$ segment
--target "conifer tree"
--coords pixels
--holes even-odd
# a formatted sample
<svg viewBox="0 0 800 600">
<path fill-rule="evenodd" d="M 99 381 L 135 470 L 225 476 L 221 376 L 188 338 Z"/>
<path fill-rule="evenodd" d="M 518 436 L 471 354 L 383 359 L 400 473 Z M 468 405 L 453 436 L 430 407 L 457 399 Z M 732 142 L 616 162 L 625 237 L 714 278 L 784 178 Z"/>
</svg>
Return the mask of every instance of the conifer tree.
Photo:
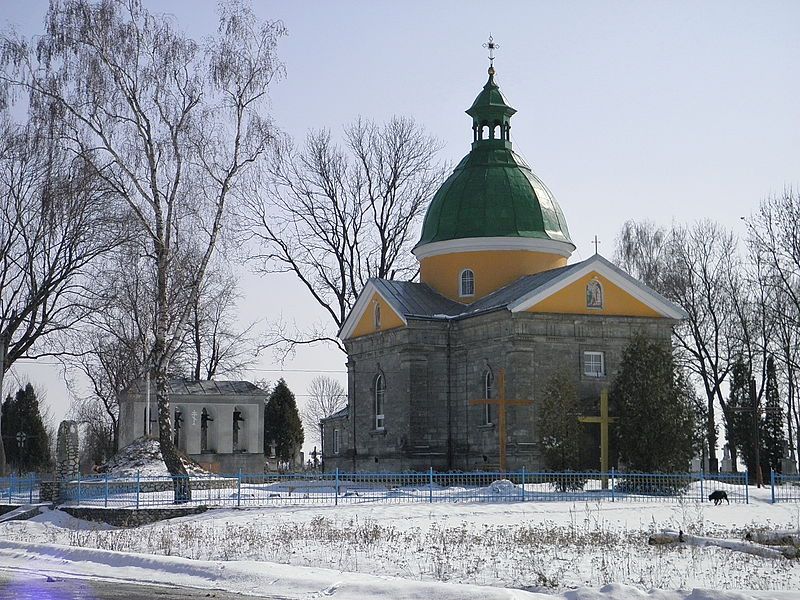
<svg viewBox="0 0 800 600">
<path fill-rule="evenodd" d="M 780 400 L 776 369 L 774 359 L 771 355 L 767 361 L 766 388 L 766 395 L 764 426 L 762 437 L 762 471 L 767 474 L 771 468 L 779 472 L 781 468 L 781 460 L 783 456 L 784 436 L 783 425 L 783 413 Z"/>
<path fill-rule="evenodd" d="M 580 439 L 581 431 L 578 419 L 580 412 L 576 386 L 570 377 L 564 372 L 559 372 L 546 383 L 540 406 L 541 441 L 545 463 L 549 469 L 556 471 L 576 470 L 580 468 Z"/>
<path fill-rule="evenodd" d="M 280 461 L 290 461 L 297 450 L 302 446 L 304 439 L 303 427 L 298 411 L 294 394 L 290 390 L 282 377 L 276 384 L 267 402 L 265 409 L 264 441 L 265 447 L 265 454 L 269 454 L 271 444 L 274 443 L 276 456 Z"/>
<path fill-rule="evenodd" d="M 747 412 L 752 406 L 749 394 L 749 388 L 750 372 L 740 356 L 732 366 L 728 404 L 728 410 L 726 414 L 726 436 L 731 455 L 734 470 L 737 470 L 737 456 L 749 467 L 752 460 L 747 458 L 753 454 L 753 433 L 751 413 Z"/>
<path fill-rule="evenodd" d="M 676 369 L 671 349 L 668 344 L 654 342 L 641 336 L 635 336 L 625 351 L 620 366 L 611 388 L 611 400 L 619 417 L 615 427 L 620 457 L 632 471 L 653 472 L 670 472 L 687 470 L 691 458 L 694 424 L 694 412 Z"/>
<path fill-rule="evenodd" d="M 19 473 L 26 473 L 46 469 L 50 464 L 49 439 L 40 412 L 38 399 L 32 385 L 28 383 L 24 388 L 20 388 L 14 397 L 8 396 L 2 406 L 2 435 L 5 443 L 8 465 Z M 21 443 L 16 436 L 21 433 L 26 435 Z"/>
</svg>

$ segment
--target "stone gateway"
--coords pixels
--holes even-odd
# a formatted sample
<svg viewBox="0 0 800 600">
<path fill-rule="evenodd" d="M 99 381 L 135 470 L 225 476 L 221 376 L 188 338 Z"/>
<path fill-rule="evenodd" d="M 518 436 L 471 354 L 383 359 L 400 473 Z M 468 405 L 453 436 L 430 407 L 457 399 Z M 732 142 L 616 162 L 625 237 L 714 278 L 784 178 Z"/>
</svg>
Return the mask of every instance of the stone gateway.
<svg viewBox="0 0 800 600">
<path fill-rule="evenodd" d="M 568 263 L 574 248 L 563 212 L 550 191 L 512 147 L 510 119 L 515 113 L 496 84 L 494 67 L 490 67 L 488 80 L 467 113 L 472 119 L 473 146 L 435 195 L 427 211 L 419 241 L 413 251 L 420 264 L 420 282 L 370 279 L 339 333 L 348 353 L 348 408 L 323 421 L 323 458 L 326 469 L 375 471 L 500 469 L 502 453 L 508 470 L 544 468 L 539 447 L 538 401 L 548 381 L 557 373 L 570 373 L 582 399 L 582 414 L 599 414 L 601 392 L 608 388 L 628 343 L 635 334 L 669 342 L 674 325 L 685 316 L 681 309 L 597 254 L 582 262 Z M 600 467 L 598 427 L 587 423 L 589 466 Z M 504 370 L 504 439 L 500 439 L 498 403 L 474 401 L 497 399 L 500 370 Z"/>
</svg>

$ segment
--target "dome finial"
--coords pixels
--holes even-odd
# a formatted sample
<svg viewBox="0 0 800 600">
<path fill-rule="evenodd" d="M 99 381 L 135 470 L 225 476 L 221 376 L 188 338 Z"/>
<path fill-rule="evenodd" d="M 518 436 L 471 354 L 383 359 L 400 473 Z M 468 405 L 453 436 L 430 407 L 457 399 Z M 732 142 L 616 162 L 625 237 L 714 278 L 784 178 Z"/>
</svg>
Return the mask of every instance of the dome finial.
<svg viewBox="0 0 800 600">
<path fill-rule="evenodd" d="M 489 55 L 488 57 L 490 61 L 489 75 L 494 76 L 495 72 L 493 65 L 493 62 L 495 58 L 494 53 L 495 49 L 499 49 L 500 45 L 494 42 L 493 37 L 490 32 L 488 42 L 483 44 L 483 47 L 489 49 Z"/>
</svg>

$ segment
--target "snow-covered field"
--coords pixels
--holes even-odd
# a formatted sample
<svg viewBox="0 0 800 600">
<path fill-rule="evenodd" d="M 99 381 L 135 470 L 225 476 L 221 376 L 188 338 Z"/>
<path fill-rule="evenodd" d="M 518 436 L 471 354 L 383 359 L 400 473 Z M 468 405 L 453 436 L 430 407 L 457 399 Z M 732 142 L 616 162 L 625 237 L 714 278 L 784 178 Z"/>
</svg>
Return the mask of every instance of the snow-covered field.
<svg viewBox="0 0 800 600">
<path fill-rule="evenodd" d="M 769 559 L 714 547 L 648 546 L 648 534 L 666 528 L 738 540 L 750 529 L 800 529 L 800 504 L 768 504 L 768 490 L 753 490 L 750 503 L 715 506 L 708 503 L 540 503 L 376 504 L 333 506 L 283 506 L 237 510 L 220 510 L 134 529 L 121 529 L 77 520 L 59 511 L 47 512 L 31 521 L 0 523 L 0 568 L 27 569 L 170 583 L 292 598 L 335 596 L 339 598 L 532 598 L 605 599 L 650 598 L 657 599 L 800 598 L 800 561 Z"/>
</svg>

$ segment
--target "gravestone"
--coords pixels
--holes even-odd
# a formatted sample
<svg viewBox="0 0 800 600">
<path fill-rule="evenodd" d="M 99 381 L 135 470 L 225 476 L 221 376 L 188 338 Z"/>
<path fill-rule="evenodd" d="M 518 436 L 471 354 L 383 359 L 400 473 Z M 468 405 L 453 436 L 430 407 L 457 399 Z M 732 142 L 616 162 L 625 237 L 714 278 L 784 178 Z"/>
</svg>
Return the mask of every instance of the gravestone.
<svg viewBox="0 0 800 600">
<path fill-rule="evenodd" d="M 733 471 L 733 464 L 731 458 L 729 445 L 728 447 L 727 443 L 724 447 L 724 453 L 720 468 L 720 472 L 728 473 Z"/>
<path fill-rule="evenodd" d="M 797 465 L 788 444 L 788 442 L 784 441 L 783 452 L 783 457 L 781 461 L 781 469 L 782 474 L 787 475 L 797 475 Z"/>
</svg>

